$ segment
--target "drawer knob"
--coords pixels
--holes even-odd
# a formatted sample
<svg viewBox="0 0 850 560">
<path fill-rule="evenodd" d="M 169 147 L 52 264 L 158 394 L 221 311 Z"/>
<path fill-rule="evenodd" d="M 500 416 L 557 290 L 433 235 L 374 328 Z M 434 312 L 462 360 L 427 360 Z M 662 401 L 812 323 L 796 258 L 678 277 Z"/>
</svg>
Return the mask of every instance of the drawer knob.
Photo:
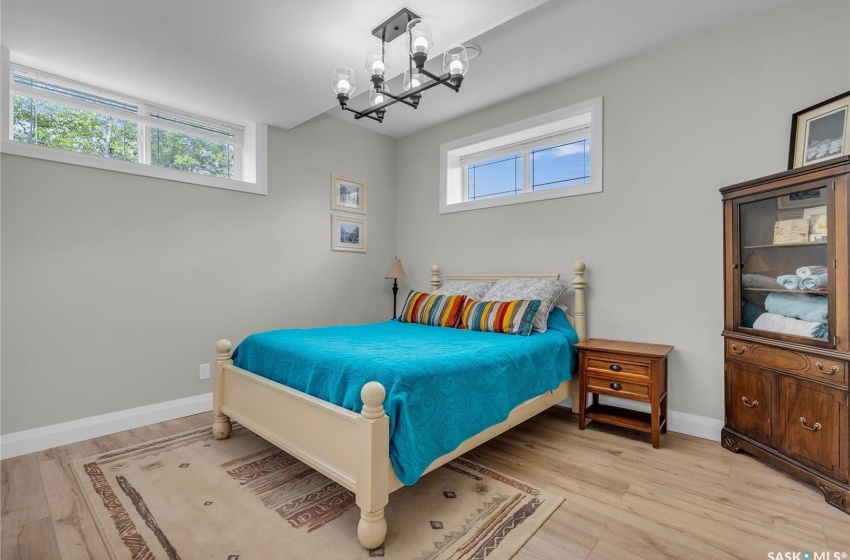
<svg viewBox="0 0 850 560">
<path fill-rule="evenodd" d="M 816 431 L 820 429 L 822 427 L 820 423 L 815 423 L 812 427 L 808 426 L 805 418 L 804 417 L 800 417 L 800 421 L 803 427 L 808 430 L 812 431 Z"/>
<path fill-rule="evenodd" d="M 818 372 L 823 373 L 829 375 L 833 375 L 837 373 L 839 369 L 838 365 L 833 365 L 831 369 L 829 370 L 824 370 L 821 362 L 816 362 L 816 368 Z"/>
<path fill-rule="evenodd" d="M 732 350 L 737 354 L 741 354 L 747 351 L 747 347 L 745 345 L 743 346 L 739 349 L 736 344 L 732 343 L 731 346 Z"/>
<path fill-rule="evenodd" d="M 618 364 L 610 364 L 609 367 L 612 371 L 618 372 L 622 371 L 622 366 L 621 366 Z"/>
<path fill-rule="evenodd" d="M 612 390 L 618 391 L 622 390 L 622 386 L 621 384 L 616 382 L 612 382 L 609 386 Z"/>
<path fill-rule="evenodd" d="M 755 400 L 750 404 L 746 396 L 742 396 L 742 401 L 744 405 L 745 406 L 749 408 L 753 408 L 757 407 L 759 403 L 757 402 L 759 401 Z"/>
</svg>

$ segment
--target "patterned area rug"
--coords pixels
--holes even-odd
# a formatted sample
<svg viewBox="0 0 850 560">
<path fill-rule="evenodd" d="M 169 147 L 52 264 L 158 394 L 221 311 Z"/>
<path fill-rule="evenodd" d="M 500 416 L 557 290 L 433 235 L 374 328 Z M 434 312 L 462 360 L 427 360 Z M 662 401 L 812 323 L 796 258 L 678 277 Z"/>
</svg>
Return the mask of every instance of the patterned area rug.
<svg viewBox="0 0 850 560">
<path fill-rule="evenodd" d="M 361 547 L 356 537 L 359 512 L 352 493 L 236 423 L 229 440 L 215 441 L 208 427 L 74 462 L 74 471 L 107 546 L 115 559 L 181 559 L 209 558 L 227 560 L 313 559 L 346 560 L 375 557 L 410 560 L 505 560 L 512 557 L 564 500 L 559 497 L 460 457 L 423 477 L 415 484 L 392 493 L 386 511 L 388 534 L 383 547 L 370 551 Z"/>
</svg>

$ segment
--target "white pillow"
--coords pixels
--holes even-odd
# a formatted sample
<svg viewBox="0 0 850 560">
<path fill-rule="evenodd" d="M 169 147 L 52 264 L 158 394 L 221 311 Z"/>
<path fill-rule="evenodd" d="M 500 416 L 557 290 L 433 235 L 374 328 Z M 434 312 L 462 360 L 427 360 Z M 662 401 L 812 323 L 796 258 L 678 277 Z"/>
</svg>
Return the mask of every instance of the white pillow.
<svg viewBox="0 0 850 560">
<path fill-rule="evenodd" d="M 432 294 L 443 295 L 463 295 L 470 299 L 481 301 L 485 294 L 494 284 L 485 282 L 452 280 L 446 282 L 437 290 Z"/>
<path fill-rule="evenodd" d="M 510 279 L 500 280 L 490 288 L 484 296 L 482 301 L 540 300 L 541 304 L 533 319 L 533 330 L 546 333 L 548 316 L 560 296 L 570 285 L 565 282 L 546 279 L 530 278 L 528 279 Z"/>
</svg>

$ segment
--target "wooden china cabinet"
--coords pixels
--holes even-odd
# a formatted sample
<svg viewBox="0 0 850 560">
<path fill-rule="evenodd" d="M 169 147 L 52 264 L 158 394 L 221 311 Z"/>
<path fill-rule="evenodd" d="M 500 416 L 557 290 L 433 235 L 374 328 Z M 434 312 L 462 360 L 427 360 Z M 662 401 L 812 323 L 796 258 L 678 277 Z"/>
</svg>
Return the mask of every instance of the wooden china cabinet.
<svg viewBox="0 0 850 560">
<path fill-rule="evenodd" d="M 747 452 L 819 488 L 829 504 L 850 513 L 850 460 L 848 406 L 848 381 L 850 361 L 850 294 L 848 232 L 850 217 L 850 195 L 848 191 L 850 157 L 843 157 L 720 189 L 724 210 L 725 317 L 723 334 L 725 341 L 725 425 L 722 431 L 722 445 L 733 452 Z"/>
</svg>

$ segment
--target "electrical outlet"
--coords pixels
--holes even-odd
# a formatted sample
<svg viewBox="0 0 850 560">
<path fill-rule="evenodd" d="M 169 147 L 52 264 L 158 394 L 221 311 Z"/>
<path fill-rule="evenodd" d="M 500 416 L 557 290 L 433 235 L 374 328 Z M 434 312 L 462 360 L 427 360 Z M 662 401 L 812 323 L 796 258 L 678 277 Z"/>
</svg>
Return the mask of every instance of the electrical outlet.
<svg viewBox="0 0 850 560">
<path fill-rule="evenodd" d="M 199 367 L 199 380 L 206 380 L 210 378 L 210 364 L 201 364 Z"/>
</svg>

